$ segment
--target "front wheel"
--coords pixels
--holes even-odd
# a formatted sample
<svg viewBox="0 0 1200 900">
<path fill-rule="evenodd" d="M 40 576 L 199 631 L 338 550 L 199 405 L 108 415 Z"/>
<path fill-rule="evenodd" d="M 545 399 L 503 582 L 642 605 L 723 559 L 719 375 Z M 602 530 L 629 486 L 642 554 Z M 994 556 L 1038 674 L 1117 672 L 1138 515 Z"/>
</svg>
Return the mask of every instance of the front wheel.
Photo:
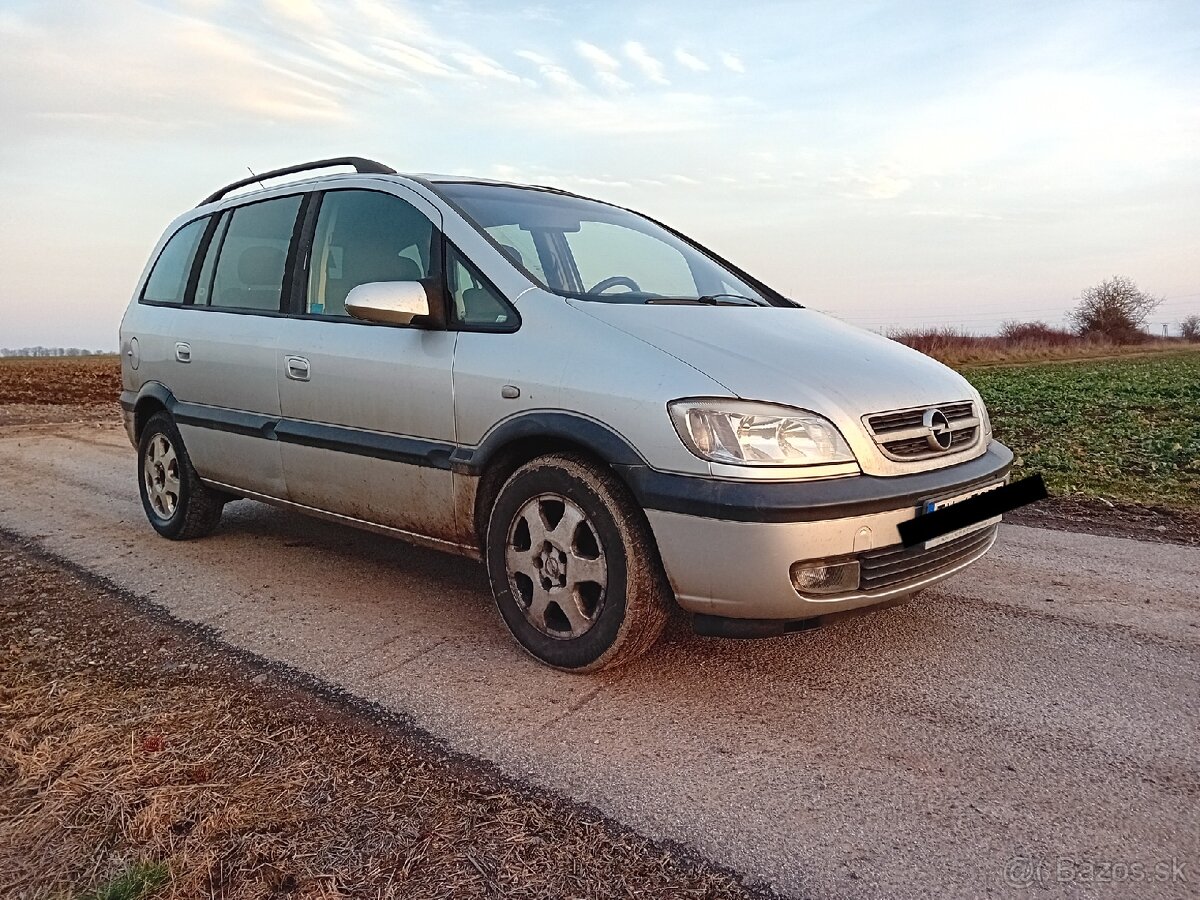
<svg viewBox="0 0 1200 900">
<path fill-rule="evenodd" d="M 488 521 L 486 545 L 487 568 L 497 606 L 510 631 L 531 655 L 550 666 L 578 673 L 629 663 L 657 641 L 669 616 L 670 594 L 648 524 L 626 487 L 608 470 L 575 453 L 541 457 L 519 468 L 501 488 Z"/>
<path fill-rule="evenodd" d="M 152 416 L 144 428 L 139 443 L 139 488 L 144 509 L 150 523 L 160 535 L 175 540 L 185 540 L 205 536 L 217 528 L 227 496 L 203 485 L 193 467 L 176 424 L 167 412 L 159 412 Z"/>
</svg>

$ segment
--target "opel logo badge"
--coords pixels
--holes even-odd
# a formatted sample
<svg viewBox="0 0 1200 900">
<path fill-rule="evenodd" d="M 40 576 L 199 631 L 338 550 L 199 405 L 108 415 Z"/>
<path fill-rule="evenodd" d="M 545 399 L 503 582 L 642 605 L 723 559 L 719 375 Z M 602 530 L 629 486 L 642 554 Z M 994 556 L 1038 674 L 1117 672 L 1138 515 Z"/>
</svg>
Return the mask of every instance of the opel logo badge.
<svg viewBox="0 0 1200 900">
<path fill-rule="evenodd" d="M 937 452 L 944 452 L 950 449 L 952 441 L 952 433 L 950 424 L 946 416 L 938 409 L 927 409 L 923 415 L 922 423 L 927 432 L 926 439 L 930 447 Z"/>
</svg>

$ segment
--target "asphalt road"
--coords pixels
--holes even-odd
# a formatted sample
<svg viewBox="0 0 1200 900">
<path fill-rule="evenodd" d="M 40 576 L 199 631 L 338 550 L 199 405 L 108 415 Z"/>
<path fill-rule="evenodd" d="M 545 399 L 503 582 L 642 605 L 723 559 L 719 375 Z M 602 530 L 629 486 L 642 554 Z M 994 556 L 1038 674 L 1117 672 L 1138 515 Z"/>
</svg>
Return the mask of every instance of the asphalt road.
<svg viewBox="0 0 1200 900">
<path fill-rule="evenodd" d="M 810 634 L 748 643 L 696 638 L 680 623 L 649 658 L 617 675 L 569 676 L 538 667 L 516 648 L 493 609 L 481 566 L 246 501 L 231 505 L 216 536 L 186 545 L 162 540 L 145 523 L 136 492 L 134 454 L 117 427 L 73 425 L 0 429 L 0 525 L 188 620 L 213 626 L 227 642 L 300 669 L 401 713 L 457 750 L 494 762 L 517 779 L 588 803 L 651 837 L 673 839 L 789 895 L 861 897 L 980 896 L 1197 896 L 1200 892 L 1200 549 L 1005 525 L 990 558 L 915 602 Z"/>
</svg>

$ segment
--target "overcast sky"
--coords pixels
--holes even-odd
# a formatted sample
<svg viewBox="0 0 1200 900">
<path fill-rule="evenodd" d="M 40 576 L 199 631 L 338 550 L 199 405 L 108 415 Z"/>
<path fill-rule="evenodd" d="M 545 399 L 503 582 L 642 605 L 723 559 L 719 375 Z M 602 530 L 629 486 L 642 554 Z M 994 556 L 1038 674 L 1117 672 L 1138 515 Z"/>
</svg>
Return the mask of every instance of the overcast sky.
<svg viewBox="0 0 1200 900">
<path fill-rule="evenodd" d="M 210 0 L 69 2 L 0 0 L 0 255 L 6 277 L 0 295 L 0 347 L 34 343 L 115 348 L 118 322 L 146 257 L 167 222 L 216 187 L 247 172 L 346 153 L 374 157 L 403 171 L 466 173 L 562 186 L 641 209 L 687 232 L 796 299 L 871 328 L 953 324 L 984 331 L 1013 318 L 1057 320 L 1083 288 L 1119 272 L 1168 300 L 1155 322 L 1200 312 L 1200 4 L 1194 2 L 885 2 L 735 3 L 694 0 L 546 4 L 354 0 Z"/>
</svg>

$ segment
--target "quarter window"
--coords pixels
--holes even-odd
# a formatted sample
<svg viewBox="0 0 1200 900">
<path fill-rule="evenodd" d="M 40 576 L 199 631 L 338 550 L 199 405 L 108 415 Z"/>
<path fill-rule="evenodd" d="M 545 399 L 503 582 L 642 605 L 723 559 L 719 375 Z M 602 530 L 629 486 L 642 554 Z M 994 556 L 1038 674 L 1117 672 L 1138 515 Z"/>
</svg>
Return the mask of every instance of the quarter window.
<svg viewBox="0 0 1200 900">
<path fill-rule="evenodd" d="M 323 196 L 318 216 L 309 268 L 306 312 L 315 315 L 346 316 L 345 298 L 353 288 L 365 283 L 422 280 L 430 275 L 434 234 L 433 224 L 412 205 L 392 195 L 375 191 L 345 190 L 328 192 Z"/>
<path fill-rule="evenodd" d="M 223 229 L 225 234 L 215 236 L 218 256 L 208 298 L 209 306 L 265 311 L 279 311 L 285 275 L 287 257 L 301 200 L 298 195 L 259 202 L 236 208 Z"/>
<path fill-rule="evenodd" d="M 507 330 L 512 320 L 512 310 L 499 293 L 457 249 L 447 243 L 447 285 L 452 298 L 454 319 L 457 324 Z"/>
<path fill-rule="evenodd" d="M 171 237 L 163 248 L 156 261 L 143 291 L 143 300 L 159 303 L 181 304 L 184 299 L 197 248 L 203 235 L 208 219 L 202 218 L 193 221 L 184 226 Z"/>
</svg>

